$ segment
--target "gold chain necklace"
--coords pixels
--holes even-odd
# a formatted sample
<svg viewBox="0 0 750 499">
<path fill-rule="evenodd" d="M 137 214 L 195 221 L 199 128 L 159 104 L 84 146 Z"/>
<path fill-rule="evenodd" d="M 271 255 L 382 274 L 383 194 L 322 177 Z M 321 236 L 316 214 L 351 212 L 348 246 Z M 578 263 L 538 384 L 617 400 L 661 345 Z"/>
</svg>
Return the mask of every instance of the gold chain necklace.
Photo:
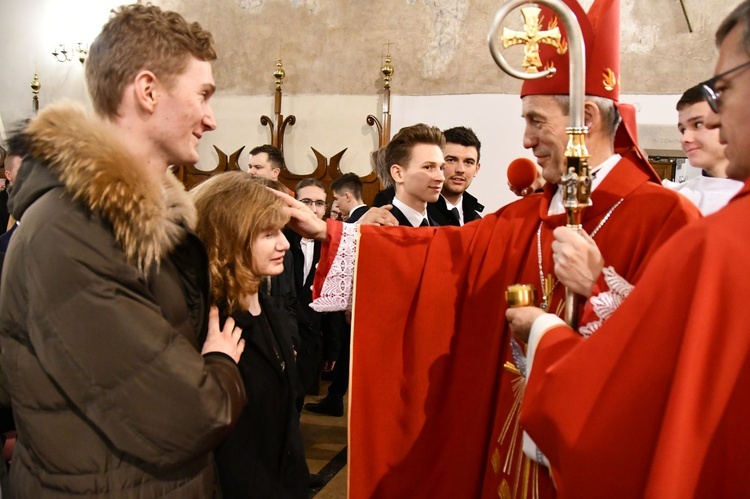
<svg viewBox="0 0 750 499">
<path fill-rule="evenodd" d="M 542 254 L 541 233 L 544 221 L 540 221 L 537 233 L 537 247 L 538 267 L 542 296 L 541 308 L 546 312 L 551 303 L 552 295 L 560 279 L 554 279 L 552 272 L 545 277 L 542 262 Z M 607 213 L 590 235 L 593 239 L 599 231 L 609 219 L 614 211 L 624 200 L 622 197 Z"/>
</svg>

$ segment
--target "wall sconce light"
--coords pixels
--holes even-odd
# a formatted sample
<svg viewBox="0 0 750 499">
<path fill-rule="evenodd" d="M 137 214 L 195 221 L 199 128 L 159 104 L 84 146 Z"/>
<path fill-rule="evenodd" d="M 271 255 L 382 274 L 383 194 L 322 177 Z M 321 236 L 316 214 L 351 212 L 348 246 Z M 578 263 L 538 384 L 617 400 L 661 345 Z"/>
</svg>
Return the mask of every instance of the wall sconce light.
<svg viewBox="0 0 750 499">
<path fill-rule="evenodd" d="M 69 50 L 68 50 L 63 43 L 54 48 L 52 54 L 58 62 L 64 62 L 71 61 L 77 58 L 82 65 L 85 62 L 88 51 L 88 47 L 83 45 L 82 43 L 77 43 L 76 46 Z"/>
</svg>

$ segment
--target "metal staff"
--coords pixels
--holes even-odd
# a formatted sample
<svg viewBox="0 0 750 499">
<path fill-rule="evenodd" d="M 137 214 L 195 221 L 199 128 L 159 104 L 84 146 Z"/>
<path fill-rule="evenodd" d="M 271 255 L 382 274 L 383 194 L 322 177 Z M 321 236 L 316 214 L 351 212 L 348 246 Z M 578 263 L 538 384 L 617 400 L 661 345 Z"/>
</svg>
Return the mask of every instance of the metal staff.
<svg viewBox="0 0 750 499">
<path fill-rule="evenodd" d="M 585 46 L 580 26 L 573 12 L 562 0 L 538 0 L 534 3 L 544 5 L 554 12 L 562 22 L 568 36 L 570 64 L 570 126 L 566 128 L 569 138 L 565 154 L 564 175 L 560 178 L 563 189 L 563 201 L 567 216 L 567 226 L 578 231 L 582 231 L 581 220 L 583 210 L 591 204 L 590 197 L 591 178 L 588 166 L 588 153 L 585 143 L 585 136 L 588 130 L 584 123 L 585 83 Z M 509 75 L 519 79 L 528 80 L 550 76 L 556 72 L 554 67 L 538 71 L 543 66 L 539 56 L 539 44 L 558 45 L 562 36 L 558 27 L 545 31 L 540 29 L 539 15 L 540 9 L 526 0 L 511 0 L 497 11 L 488 36 L 490 51 L 497 64 Z M 525 73 L 513 69 L 507 62 L 496 45 L 497 31 L 505 18 L 512 10 L 527 4 L 534 6 L 521 9 L 525 20 L 524 31 L 514 31 L 504 28 L 502 38 L 504 48 L 519 44 L 525 44 L 525 53 L 523 65 L 526 69 Z M 578 320 L 579 297 L 566 288 L 565 303 L 565 320 L 572 328 L 577 328 Z"/>
</svg>

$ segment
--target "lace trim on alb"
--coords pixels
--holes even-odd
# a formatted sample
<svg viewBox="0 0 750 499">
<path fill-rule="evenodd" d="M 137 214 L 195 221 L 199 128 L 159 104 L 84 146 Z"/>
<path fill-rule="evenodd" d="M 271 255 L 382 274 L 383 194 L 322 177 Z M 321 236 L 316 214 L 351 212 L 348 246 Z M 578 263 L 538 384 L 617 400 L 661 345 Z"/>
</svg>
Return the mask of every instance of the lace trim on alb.
<svg viewBox="0 0 750 499">
<path fill-rule="evenodd" d="M 358 233 L 358 225 L 343 223 L 340 243 L 330 269 L 323 283 L 320 296 L 311 303 L 311 308 L 318 312 L 330 312 L 347 310 L 351 311 L 352 307 L 353 287 L 354 270 L 357 247 Z"/>
<path fill-rule="evenodd" d="M 589 323 L 579 329 L 580 334 L 586 338 L 595 332 L 614 312 L 622 303 L 634 287 L 634 286 L 617 274 L 613 267 L 605 267 L 602 272 L 610 291 L 603 292 L 590 299 L 593 310 L 599 319 Z"/>
</svg>

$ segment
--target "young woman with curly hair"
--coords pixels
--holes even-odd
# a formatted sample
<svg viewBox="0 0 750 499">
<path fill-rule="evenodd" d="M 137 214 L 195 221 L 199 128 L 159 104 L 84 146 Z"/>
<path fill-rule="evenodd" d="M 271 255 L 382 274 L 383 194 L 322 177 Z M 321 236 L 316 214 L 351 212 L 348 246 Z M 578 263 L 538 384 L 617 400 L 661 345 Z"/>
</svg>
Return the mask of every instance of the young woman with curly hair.
<svg viewBox="0 0 750 499">
<path fill-rule="evenodd" d="M 269 296 L 258 291 L 262 278 L 282 273 L 284 256 L 290 245 L 281 230 L 288 221 L 283 204 L 271 191 L 242 171 L 216 175 L 191 191 L 198 212 L 197 233 L 208 250 L 212 298 L 219 307 L 222 318 L 231 316 L 242 330 L 246 346 L 238 364 L 244 380 L 248 402 L 236 426 L 216 451 L 216 461 L 224 498 L 307 498 L 309 477 L 299 425 L 299 416 L 294 403 L 299 388 L 289 330 L 285 331 L 280 311 Z"/>
</svg>

